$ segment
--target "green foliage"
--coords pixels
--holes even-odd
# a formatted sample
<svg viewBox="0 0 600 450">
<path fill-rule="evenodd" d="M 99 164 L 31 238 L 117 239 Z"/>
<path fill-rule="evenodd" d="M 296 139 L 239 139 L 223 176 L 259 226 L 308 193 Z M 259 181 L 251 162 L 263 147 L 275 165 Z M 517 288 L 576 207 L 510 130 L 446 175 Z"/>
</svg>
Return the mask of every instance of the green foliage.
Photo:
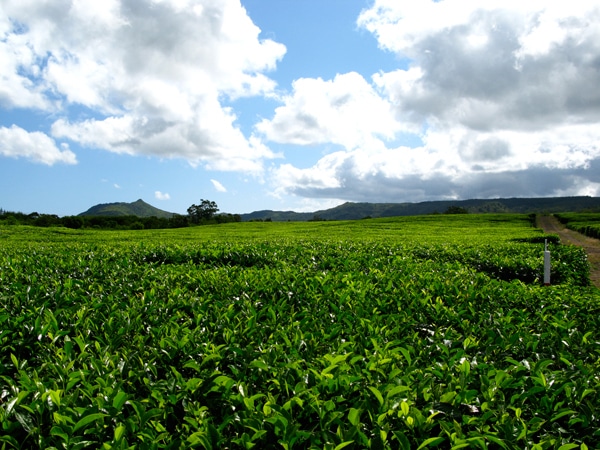
<svg viewBox="0 0 600 450">
<path fill-rule="evenodd" d="M 250 223 L 138 232 L 114 232 L 26 227 L 0 227 L 0 442 L 7 448 L 375 448 L 379 449 L 474 448 L 596 448 L 600 442 L 597 426 L 600 308 L 596 289 L 580 286 L 577 248 L 550 245 L 562 284 L 544 288 L 540 282 L 543 245 L 526 241 L 543 235 L 522 216 L 482 216 L 470 215 L 335 223 Z"/>
<path fill-rule="evenodd" d="M 211 220 L 219 210 L 217 204 L 213 201 L 202 199 L 199 205 L 192 204 L 187 210 L 189 217 L 191 222 L 195 224 L 204 223 Z"/>
<path fill-rule="evenodd" d="M 557 218 L 570 229 L 578 232 L 593 238 L 600 239 L 600 213 L 565 213 L 561 214 L 556 214 Z"/>
<path fill-rule="evenodd" d="M 579 212 L 584 211 L 600 211 L 600 197 L 578 197 L 516 198 L 455 200 L 439 201 L 431 201 L 415 203 L 356 203 L 348 202 L 330 209 L 304 213 L 289 211 L 275 211 L 267 210 L 254 212 L 242 215 L 243 221 L 258 220 L 263 220 L 270 217 L 274 221 L 306 221 L 317 215 L 326 220 L 358 220 L 365 217 L 371 217 L 375 218 L 437 214 L 452 207 L 457 207 L 472 213 L 511 213 L 516 214 L 547 213 L 561 213 L 567 211 Z"/>
<path fill-rule="evenodd" d="M 145 202 L 141 198 L 136 201 L 129 203 L 121 202 L 101 204 L 96 205 L 90 208 L 85 212 L 80 214 L 80 216 L 109 216 L 113 217 L 124 216 L 149 217 L 157 217 L 163 219 L 170 219 L 174 214 L 155 207 Z"/>
<path fill-rule="evenodd" d="M 144 217 L 132 215 L 122 215 L 76 216 L 66 216 L 61 218 L 55 215 L 41 214 L 34 213 L 27 215 L 20 213 L 5 213 L 0 216 L 0 225 L 31 225 L 41 227 L 65 227 L 74 229 L 87 228 L 117 230 L 150 229 L 179 228 L 188 226 L 188 220 L 187 216 L 177 215 L 173 215 L 169 218 L 152 216 Z M 227 217 L 219 222 L 236 221 L 236 217 Z"/>
<path fill-rule="evenodd" d="M 450 206 L 445 210 L 444 214 L 468 214 L 468 210 L 465 208 L 453 205 L 454 206 Z"/>
<path fill-rule="evenodd" d="M 76 229 L 83 228 L 88 228 L 110 230 L 130 230 L 180 228 L 189 226 L 188 216 L 174 215 L 170 219 L 156 217 L 120 216 L 68 216 L 61 218 L 54 216 L 42 215 L 35 219 L 32 219 L 27 216 L 18 218 L 11 213 L 7 215 L 5 219 L 0 221 L 0 225 L 32 225 L 42 227 L 64 227 Z M 218 224 L 240 222 L 241 220 L 240 215 L 222 214 L 218 214 L 205 223 Z"/>
<path fill-rule="evenodd" d="M 63 218 L 62 222 L 64 226 L 68 228 L 77 229 L 82 228 L 84 224 L 84 220 L 82 217 L 78 216 L 68 216 Z"/>
</svg>

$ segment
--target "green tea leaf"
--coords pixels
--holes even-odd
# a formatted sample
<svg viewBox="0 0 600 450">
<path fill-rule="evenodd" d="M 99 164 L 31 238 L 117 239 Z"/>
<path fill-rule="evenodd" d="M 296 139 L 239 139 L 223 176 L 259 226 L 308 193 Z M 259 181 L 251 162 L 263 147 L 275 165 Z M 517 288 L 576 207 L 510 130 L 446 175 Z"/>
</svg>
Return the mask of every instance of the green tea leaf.
<svg viewBox="0 0 600 450">
<path fill-rule="evenodd" d="M 442 443 L 445 439 L 442 437 L 433 437 L 425 440 L 417 449 L 418 450 L 429 447 L 435 447 Z"/>
<path fill-rule="evenodd" d="M 49 390 L 48 393 L 50 398 L 52 402 L 56 407 L 60 407 L 60 403 L 61 401 L 60 397 L 61 393 L 61 390 Z"/>
<path fill-rule="evenodd" d="M 573 410 L 564 410 L 566 411 L 561 411 L 561 412 L 555 415 L 551 418 L 550 422 L 553 422 L 565 416 L 576 414 L 577 414 L 577 412 Z"/>
<path fill-rule="evenodd" d="M 412 365 L 412 359 L 409 352 L 406 348 L 400 347 L 399 349 L 402 354 L 406 360 L 409 366 Z"/>
<path fill-rule="evenodd" d="M 112 406 L 119 411 L 120 411 L 126 402 L 128 398 L 128 396 L 125 392 L 121 391 L 119 391 L 114 397 L 112 402 Z"/>
<path fill-rule="evenodd" d="M 400 406 L 401 406 L 401 409 L 404 416 L 408 416 L 409 414 L 410 408 L 407 402 L 405 401 L 403 401 Z"/>
<path fill-rule="evenodd" d="M 587 395 L 597 392 L 593 389 L 585 389 L 582 394 L 580 400 L 583 400 Z"/>
<path fill-rule="evenodd" d="M 412 389 L 408 386 L 407 386 L 399 385 L 401 386 L 396 386 L 388 391 L 386 393 L 386 398 L 389 399 L 394 396 L 407 391 L 409 391 Z"/>
<path fill-rule="evenodd" d="M 360 410 L 351 407 L 348 413 L 348 419 L 351 424 L 356 427 L 359 424 L 360 420 Z"/>
<path fill-rule="evenodd" d="M 83 428 L 97 420 L 100 420 L 107 416 L 107 414 L 99 413 L 94 413 L 87 415 L 80 419 L 75 425 L 73 429 L 73 432 L 75 432 L 82 428 Z"/>
<path fill-rule="evenodd" d="M 114 440 L 117 442 L 119 442 L 123 436 L 126 430 L 126 427 L 123 425 L 121 425 L 114 429 Z"/>
<path fill-rule="evenodd" d="M 383 397 L 380 391 L 376 388 L 372 386 L 368 386 L 368 389 L 374 394 L 378 401 L 381 407 L 382 405 L 383 407 L 384 401 Z"/>
<path fill-rule="evenodd" d="M 484 438 L 488 441 L 500 446 L 501 448 L 505 449 L 509 449 L 509 446 L 502 440 L 495 436 L 487 434 L 488 435 L 484 435 Z"/>
</svg>

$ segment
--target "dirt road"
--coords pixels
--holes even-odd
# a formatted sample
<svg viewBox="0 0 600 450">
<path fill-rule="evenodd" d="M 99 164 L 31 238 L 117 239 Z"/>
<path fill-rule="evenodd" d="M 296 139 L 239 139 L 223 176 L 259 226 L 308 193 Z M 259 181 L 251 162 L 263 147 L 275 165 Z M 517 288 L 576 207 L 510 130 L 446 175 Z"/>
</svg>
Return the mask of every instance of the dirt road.
<svg viewBox="0 0 600 450">
<path fill-rule="evenodd" d="M 543 215 L 537 215 L 537 226 L 542 229 L 547 233 L 559 235 L 562 244 L 581 246 L 586 251 L 590 265 L 590 279 L 593 285 L 600 289 L 600 240 L 588 237 L 584 235 L 568 229 L 561 224 L 554 216 Z"/>
</svg>

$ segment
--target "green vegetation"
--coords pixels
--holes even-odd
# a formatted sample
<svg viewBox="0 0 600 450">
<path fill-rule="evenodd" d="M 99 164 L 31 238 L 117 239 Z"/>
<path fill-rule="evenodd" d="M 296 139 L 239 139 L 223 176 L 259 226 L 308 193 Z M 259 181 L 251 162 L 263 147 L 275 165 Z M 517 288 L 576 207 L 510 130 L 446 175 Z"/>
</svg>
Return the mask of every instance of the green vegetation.
<svg viewBox="0 0 600 450">
<path fill-rule="evenodd" d="M 559 219 L 559 221 L 568 227 L 568 228 L 593 238 L 600 239 L 600 213 L 563 213 L 554 215 Z"/>
<path fill-rule="evenodd" d="M 101 204 L 95 205 L 79 215 L 80 216 L 126 216 L 149 217 L 155 217 L 167 219 L 171 218 L 174 214 L 155 207 L 145 202 L 141 198 L 136 201 L 129 203 L 121 202 Z"/>
<path fill-rule="evenodd" d="M 41 227 L 64 227 L 74 229 L 88 228 L 118 230 L 152 230 L 170 228 L 179 228 L 196 225 L 218 224 L 241 221 L 241 215 L 223 214 L 216 214 L 218 208 L 215 202 L 203 200 L 200 206 L 192 205 L 188 210 L 188 215 L 180 215 L 166 212 L 153 207 L 142 201 L 142 199 L 132 203 L 115 203 L 96 205 L 80 215 L 60 217 L 53 214 L 40 214 L 36 212 L 28 214 L 0 210 L 0 225 L 29 225 Z"/>
<path fill-rule="evenodd" d="M 241 215 L 243 221 L 271 219 L 273 221 L 303 221 L 310 220 L 315 216 L 327 220 L 356 220 L 368 217 L 372 218 L 406 216 L 436 214 L 457 208 L 473 214 L 486 213 L 517 213 L 521 214 L 542 213 L 546 214 L 570 211 L 574 212 L 593 211 L 600 212 L 600 198 L 596 197 L 580 196 L 576 197 L 526 198 L 471 199 L 467 200 L 430 201 L 417 203 L 356 203 L 348 202 L 330 209 L 313 212 L 300 213 L 291 211 L 277 211 L 265 210 Z"/>
<path fill-rule="evenodd" d="M 199 205 L 193 204 L 187 209 L 188 215 L 192 223 L 196 224 L 205 223 L 211 220 L 219 210 L 217 204 L 213 201 L 202 199 Z"/>
<path fill-rule="evenodd" d="M 598 291 L 587 285 L 587 261 L 581 248 L 558 245 L 556 237 L 543 235 L 526 216 L 457 214 L 348 222 L 244 223 L 175 229 L 128 231 L 0 226 L 0 441 L 4 448 L 163 448 L 404 449 L 447 448 L 552 449 L 597 448 L 600 442 L 597 420 L 600 401 L 600 309 Z M 554 286 L 541 286 L 543 240 L 551 241 Z"/>
</svg>

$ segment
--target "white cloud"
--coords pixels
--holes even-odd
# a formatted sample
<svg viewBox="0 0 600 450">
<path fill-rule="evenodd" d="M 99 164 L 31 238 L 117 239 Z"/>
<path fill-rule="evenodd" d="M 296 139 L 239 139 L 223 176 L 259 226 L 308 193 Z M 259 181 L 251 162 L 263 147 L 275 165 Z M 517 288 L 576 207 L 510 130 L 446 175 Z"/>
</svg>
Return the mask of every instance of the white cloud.
<svg viewBox="0 0 600 450">
<path fill-rule="evenodd" d="M 535 129 L 550 128 L 565 121 L 595 123 L 600 115 L 600 94 L 595 87 L 600 81 L 598 58 L 600 51 L 600 5 L 592 1 L 575 2 L 567 5 L 560 2 L 494 0 L 483 3 L 472 0 L 423 1 L 408 3 L 377 0 L 372 8 L 362 14 L 357 22 L 374 33 L 382 47 L 410 59 L 410 69 L 378 75 L 375 82 L 394 103 L 399 117 L 403 120 L 442 122 L 446 125 L 460 124 L 476 130 Z"/>
<path fill-rule="evenodd" d="M 115 183 L 114 182 L 113 187 L 116 189 L 121 189 L 121 186 L 119 184 Z"/>
<path fill-rule="evenodd" d="M 214 179 L 210 179 L 211 182 L 216 191 L 225 193 L 227 190 L 220 182 Z"/>
<path fill-rule="evenodd" d="M 5 127 L 0 127 L 0 154 L 7 157 L 18 158 L 22 157 L 33 161 L 51 166 L 57 163 L 72 164 L 77 164 L 76 155 L 70 150 L 66 144 L 59 148 L 57 147 L 56 142 L 45 134 L 40 132 L 29 132 L 14 125 L 9 128 Z"/>
<path fill-rule="evenodd" d="M 297 80 L 293 95 L 283 98 L 284 105 L 276 110 L 273 119 L 261 122 L 257 128 L 271 140 L 302 145 L 336 143 L 342 148 L 327 155 L 311 167 L 300 169 L 286 163 L 274 172 L 278 192 L 316 198 L 371 201 L 412 201 L 459 197 L 561 195 L 596 191 L 600 161 L 600 89 L 600 5 L 595 1 L 561 2 L 502 0 L 458 0 L 401 2 L 394 0 L 377 0 L 361 14 L 357 23 L 374 34 L 383 50 L 393 52 L 403 60 L 404 69 L 373 75 L 372 84 L 354 79 L 352 85 L 340 82 L 348 75 L 338 75 L 334 81 Z M 334 106 L 338 92 L 346 92 L 353 103 L 352 114 Z M 415 148 L 398 146 L 403 132 L 413 133 L 423 144 Z"/>
<path fill-rule="evenodd" d="M 158 200 L 164 201 L 165 200 L 170 200 L 171 196 L 167 193 L 163 193 L 160 191 L 155 191 L 155 198 Z"/>
<path fill-rule="evenodd" d="M 359 74 L 353 72 L 339 75 L 332 80 L 312 79 L 298 79 L 293 84 L 293 94 L 283 98 L 284 106 L 278 107 L 272 120 L 262 120 L 256 128 L 272 141 L 304 145 L 313 145 L 321 143 L 334 143 L 350 149 L 362 146 L 375 145 L 382 139 L 391 139 L 401 128 L 400 124 L 394 119 L 391 105 L 377 93 L 371 85 Z"/>
<path fill-rule="evenodd" d="M 40 4 L 33 0 L 5 0 L 0 7 L 0 16 L 12 18 L 0 22 L 0 62 L 4 62 L 0 87 L 0 104 L 43 109 L 57 108 L 54 113 L 64 118 L 57 120 L 52 129 L 53 136 L 120 153 L 185 158 L 193 164 L 204 164 L 207 168 L 246 171 L 256 173 L 262 172 L 263 160 L 277 156 L 252 136 L 246 138 L 236 124 L 237 116 L 222 104 L 223 97 L 267 95 L 273 92 L 276 83 L 265 75 L 284 55 L 286 47 L 271 40 L 259 40 L 260 29 L 255 26 L 238 0 L 142 0 L 134 2 L 119 0 L 96 2 L 91 6 L 84 2 L 65 0 Z M 94 118 L 83 121 L 67 117 L 68 107 L 78 105 L 92 109 Z"/>
<path fill-rule="evenodd" d="M 40 71 L 40 64 L 35 54 L 24 35 L 13 31 L 15 27 L 6 11 L 4 11 L 5 6 L 3 2 L 0 6 L 0 65 L 1 69 L 0 74 L 0 107 L 9 108 L 34 108 L 48 111 L 51 107 L 51 102 L 43 95 L 44 85 L 39 81 Z"/>
</svg>

